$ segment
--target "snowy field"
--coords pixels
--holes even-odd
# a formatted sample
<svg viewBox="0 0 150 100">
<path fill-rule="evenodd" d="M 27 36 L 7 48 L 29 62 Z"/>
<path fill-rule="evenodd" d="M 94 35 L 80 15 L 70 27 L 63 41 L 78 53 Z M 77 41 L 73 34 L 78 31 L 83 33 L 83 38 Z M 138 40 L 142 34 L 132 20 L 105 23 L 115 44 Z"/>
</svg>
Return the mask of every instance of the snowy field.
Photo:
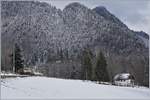
<svg viewBox="0 0 150 100">
<path fill-rule="evenodd" d="M 78 80 L 68 80 L 52 78 L 40 77 L 26 77 L 22 78 L 13 78 L 1 79 L 1 99 L 45 99 L 70 99 L 97 99 L 99 98 L 103 99 L 104 98 L 111 99 L 115 98 L 116 99 L 139 99 L 143 100 L 144 99 L 150 99 L 150 89 L 142 87 L 138 88 L 127 87 L 123 87 L 107 85 L 103 85 L 97 84 L 90 82 Z"/>
</svg>

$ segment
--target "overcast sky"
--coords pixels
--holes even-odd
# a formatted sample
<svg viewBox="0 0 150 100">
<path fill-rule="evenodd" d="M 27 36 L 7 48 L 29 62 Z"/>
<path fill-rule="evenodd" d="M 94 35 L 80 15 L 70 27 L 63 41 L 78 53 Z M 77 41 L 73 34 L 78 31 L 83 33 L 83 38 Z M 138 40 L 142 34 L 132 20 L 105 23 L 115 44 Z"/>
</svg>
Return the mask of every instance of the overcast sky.
<svg viewBox="0 0 150 100">
<path fill-rule="evenodd" d="M 126 24 L 129 28 L 137 31 L 141 31 L 141 30 L 146 32 L 150 34 L 150 0 L 41 0 L 44 1 L 48 2 L 52 5 L 56 6 L 58 8 L 62 9 L 67 5 L 72 2 L 79 2 L 84 5 L 88 7 L 89 8 L 93 8 L 97 6 L 104 6 L 113 14 Z"/>
</svg>

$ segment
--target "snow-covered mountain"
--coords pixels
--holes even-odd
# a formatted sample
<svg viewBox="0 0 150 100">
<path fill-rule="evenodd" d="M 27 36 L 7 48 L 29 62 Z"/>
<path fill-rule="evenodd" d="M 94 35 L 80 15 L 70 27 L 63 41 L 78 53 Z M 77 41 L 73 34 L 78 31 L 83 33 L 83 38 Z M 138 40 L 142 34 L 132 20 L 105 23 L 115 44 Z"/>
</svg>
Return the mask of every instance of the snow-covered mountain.
<svg viewBox="0 0 150 100">
<path fill-rule="evenodd" d="M 28 1 L 2 1 L 1 4 L 2 31 L 2 69 L 11 70 L 12 62 L 10 56 L 13 51 L 14 44 L 18 43 L 21 47 L 25 62 L 26 66 L 32 66 L 36 65 L 41 66 L 45 66 L 50 71 L 48 76 L 62 77 L 66 78 L 70 78 L 73 71 L 76 70 L 77 73 L 75 77 L 80 79 L 81 73 L 81 67 L 82 67 L 80 63 L 81 53 L 84 48 L 90 48 L 95 55 L 101 50 L 105 55 L 107 62 L 110 77 L 114 76 L 116 73 L 125 72 L 129 72 L 136 76 L 136 81 L 142 84 L 148 84 L 148 76 L 145 74 L 148 74 L 148 65 L 149 61 L 148 54 L 148 47 L 145 45 L 143 40 L 136 35 L 136 33 L 131 30 L 118 19 L 104 8 L 102 7 L 98 9 L 90 9 L 81 4 L 77 3 L 72 3 L 66 6 L 62 11 L 53 6 L 48 4 L 44 2 Z M 65 62 L 56 63 L 60 60 L 62 60 Z"/>
<path fill-rule="evenodd" d="M 102 16 L 107 20 L 113 22 L 111 23 L 115 23 L 122 27 L 127 28 L 127 26 L 122 22 L 114 15 L 109 12 L 105 7 L 101 6 L 97 7 L 92 10 L 94 11 L 100 15 L 101 16 Z M 146 46 L 147 47 L 148 47 L 149 35 L 146 33 L 142 31 L 137 32 L 139 31 L 135 32 L 137 36 L 143 40 Z"/>
</svg>

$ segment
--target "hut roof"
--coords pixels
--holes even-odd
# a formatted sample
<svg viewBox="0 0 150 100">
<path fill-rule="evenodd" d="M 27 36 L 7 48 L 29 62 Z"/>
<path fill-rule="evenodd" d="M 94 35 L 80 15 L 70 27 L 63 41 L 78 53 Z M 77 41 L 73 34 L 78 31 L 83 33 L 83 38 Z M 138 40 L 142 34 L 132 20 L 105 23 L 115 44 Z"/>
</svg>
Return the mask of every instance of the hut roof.
<svg viewBox="0 0 150 100">
<path fill-rule="evenodd" d="M 123 73 L 115 75 L 114 80 L 121 80 L 134 79 L 133 75 L 132 75 L 129 73 Z"/>
</svg>

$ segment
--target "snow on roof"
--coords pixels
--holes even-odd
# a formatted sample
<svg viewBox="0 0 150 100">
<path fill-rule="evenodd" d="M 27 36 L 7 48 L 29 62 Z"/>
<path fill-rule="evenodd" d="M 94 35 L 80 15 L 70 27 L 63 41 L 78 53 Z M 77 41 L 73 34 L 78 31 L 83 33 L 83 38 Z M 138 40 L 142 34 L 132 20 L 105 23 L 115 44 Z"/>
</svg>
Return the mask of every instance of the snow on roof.
<svg viewBox="0 0 150 100">
<path fill-rule="evenodd" d="M 114 80 L 125 79 L 125 80 L 130 78 L 128 77 L 132 75 L 129 73 L 120 73 L 122 74 L 117 74 L 114 78 Z"/>
</svg>

